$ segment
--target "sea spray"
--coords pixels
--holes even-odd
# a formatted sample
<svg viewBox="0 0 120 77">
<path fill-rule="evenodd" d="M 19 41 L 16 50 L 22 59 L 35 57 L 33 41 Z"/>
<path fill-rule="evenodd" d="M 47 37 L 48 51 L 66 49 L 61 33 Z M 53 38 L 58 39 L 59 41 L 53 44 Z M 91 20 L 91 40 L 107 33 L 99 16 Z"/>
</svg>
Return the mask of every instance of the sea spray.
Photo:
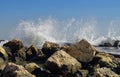
<svg viewBox="0 0 120 77">
<path fill-rule="evenodd" d="M 77 42 L 84 38 L 88 40 L 91 44 L 96 45 L 98 45 L 107 42 L 113 42 L 113 40 L 120 40 L 119 32 L 120 32 L 118 28 L 119 24 L 118 22 L 116 23 L 115 21 L 110 22 L 110 28 L 108 25 L 108 32 L 103 34 L 106 34 L 104 35 L 100 35 L 100 32 L 98 32 L 99 27 L 98 24 L 97 20 L 93 19 L 83 20 L 85 19 L 79 19 L 79 20 L 74 18 L 66 20 L 62 20 L 62 21 L 55 19 L 51 17 L 46 18 L 48 19 L 39 19 L 36 21 L 23 21 L 19 23 L 19 24 L 14 30 L 10 36 L 11 36 L 11 39 L 16 38 L 17 38 L 21 39 L 24 43 L 24 44 L 28 45 L 35 44 L 39 46 L 43 46 L 42 45 L 45 41 L 49 41 L 59 43 L 72 43 Z M 115 27 L 116 25 L 117 27 Z M 115 29 L 117 28 L 117 30 Z"/>
<path fill-rule="evenodd" d="M 84 38 L 91 42 L 95 39 L 95 32 L 96 34 L 94 27 L 96 25 L 96 21 L 92 20 L 88 21 L 84 21 L 81 19 L 82 20 L 77 20 L 73 18 L 65 21 L 59 21 L 52 18 L 47 18 L 49 19 L 40 19 L 36 22 L 37 21 L 24 21 L 20 22 L 20 23 L 12 33 L 12 38 L 18 38 L 22 40 L 26 45 L 37 44 L 35 45 L 41 46 L 45 41 L 58 42 L 56 43 L 65 42 L 69 42 L 71 43 L 79 41 L 83 38 Z"/>
</svg>

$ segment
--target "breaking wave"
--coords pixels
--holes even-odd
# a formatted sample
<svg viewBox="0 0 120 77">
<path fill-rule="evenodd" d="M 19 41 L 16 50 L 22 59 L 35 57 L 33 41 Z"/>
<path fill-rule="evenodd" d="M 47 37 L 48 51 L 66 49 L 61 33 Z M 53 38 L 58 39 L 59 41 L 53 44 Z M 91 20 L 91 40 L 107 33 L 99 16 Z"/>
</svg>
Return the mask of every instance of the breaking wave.
<svg viewBox="0 0 120 77">
<path fill-rule="evenodd" d="M 63 20 L 58 20 L 51 17 L 46 18 L 48 19 L 39 19 L 36 21 L 23 21 L 19 23 L 19 24 L 14 30 L 10 36 L 12 38 L 18 38 L 22 40 L 26 45 L 36 44 L 36 45 L 40 46 L 46 41 L 48 41 L 60 43 L 63 42 L 61 43 L 67 42 L 72 43 L 77 42 L 84 38 L 85 39 L 87 39 L 91 44 L 96 45 L 100 44 L 101 43 L 108 42 L 112 43 L 112 40 L 120 40 L 120 32 L 118 28 L 119 28 L 120 24 L 118 21 L 111 21 L 108 28 L 108 32 L 103 35 L 100 35 L 100 32 L 98 32 L 99 26 L 98 27 L 98 22 L 94 19 L 87 19 L 89 20 L 79 19 L 79 20 L 72 18 L 73 19 Z"/>
</svg>

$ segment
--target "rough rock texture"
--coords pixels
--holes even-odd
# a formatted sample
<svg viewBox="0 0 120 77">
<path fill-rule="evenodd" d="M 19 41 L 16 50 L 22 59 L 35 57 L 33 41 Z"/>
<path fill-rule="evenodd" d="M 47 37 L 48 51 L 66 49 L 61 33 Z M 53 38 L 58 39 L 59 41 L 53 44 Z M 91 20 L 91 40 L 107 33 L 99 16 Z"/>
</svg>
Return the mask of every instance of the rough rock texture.
<svg viewBox="0 0 120 77">
<path fill-rule="evenodd" d="M 12 53 L 14 53 L 20 49 L 24 47 L 24 46 L 21 40 L 17 39 L 14 39 L 4 44 L 3 46 L 9 47 L 12 51 Z"/>
<path fill-rule="evenodd" d="M 32 72 L 36 69 L 40 67 L 35 63 L 29 63 L 25 65 L 25 69 L 31 73 Z"/>
<path fill-rule="evenodd" d="M 77 71 L 74 75 L 74 77 L 87 77 L 89 72 L 88 70 L 81 70 Z"/>
<path fill-rule="evenodd" d="M 9 58 L 9 60 L 14 61 L 16 61 L 16 56 L 17 58 L 17 60 L 19 56 L 20 60 L 25 60 L 25 54 L 26 56 L 25 52 L 25 48 L 21 40 L 18 39 L 14 39 L 8 42 L 3 45 L 8 54 Z"/>
<path fill-rule="evenodd" d="M 73 73 L 80 69 L 81 67 L 81 63 L 80 63 L 74 58 L 65 52 L 66 51 L 61 50 L 56 52 L 51 56 L 50 56 L 46 62 L 46 65 L 50 71 L 56 73 L 54 72 L 59 73 L 69 73 L 67 72 L 72 73 Z"/>
<path fill-rule="evenodd" d="M 24 60 L 26 60 L 26 53 L 27 47 L 25 47 L 21 48 L 20 50 L 18 50 L 16 54 L 18 54 L 16 56 Z"/>
<path fill-rule="evenodd" d="M 109 67 L 113 68 L 118 66 L 113 62 L 112 57 L 113 56 L 106 53 L 97 53 L 99 54 L 95 54 L 97 55 L 94 57 L 99 58 L 98 63 L 99 63 L 101 67 Z"/>
<path fill-rule="evenodd" d="M 59 44 L 61 45 L 51 42 L 45 42 L 42 48 L 43 49 L 39 49 L 37 46 L 33 45 L 29 46 L 31 47 L 27 47 L 23 45 L 22 41 L 21 41 L 17 39 L 13 39 L 13 40 L 6 43 L 5 43 L 3 47 L 0 47 L 0 77 L 42 77 L 120 77 L 120 55 L 118 54 L 111 54 L 96 50 L 97 49 L 84 39 L 79 42 L 75 43 L 69 43 Z M 116 40 L 114 48 L 115 47 L 119 45 L 119 41 L 117 41 Z M 110 45 L 106 43 L 105 45 L 108 46 Z"/>
<path fill-rule="evenodd" d="M 37 56 L 37 55 L 39 51 L 39 50 L 35 45 L 31 45 L 26 52 L 27 61 L 28 60 L 30 60 L 36 56 Z"/>
<path fill-rule="evenodd" d="M 62 50 L 64 50 L 69 54 L 75 58 L 82 62 L 88 62 L 92 61 L 92 60 L 95 55 L 97 51 L 94 46 L 93 46 L 88 42 L 84 39 L 81 40 L 81 41 L 77 43 L 67 47 L 64 49 Z"/>
<path fill-rule="evenodd" d="M 7 52 L 3 49 L 4 48 L 0 46 L 0 70 L 3 70 L 6 65 L 8 60 L 8 56 Z"/>
<path fill-rule="evenodd" d="M 4 70 L 4 71 L 1 77 L 35 77 L 35 76 L 29 73 L 23 66 L 14 64 L 15 63 L 8 63 Z"/>
<path fill-rule="evenodd" d="M 47 57 L 51 56 L 54 52 L 58 51 L 60 48 L 59 44 L 58 44 L 51 42 L 46 41 L 43 46 L 42 49 L 43 52 L 46 56 Z"/>
<path fill-rule="evenodd" d="M 3 46 L 3 47 L 7 53 L 9 57 L 8 59 L 11 60 L 13 58 L 12 51 L 9 47 L 7 47 Z"/>
<path fill-rule="evenodd" d="M 111 71 L 111 69 L 109 68 L 104 67 L 102 68 L 97 68 L 95 71 L 93 76 L 91 77 L 120 77 L 120 76 L 115 73 L 116 72 Z"/>
</svg>

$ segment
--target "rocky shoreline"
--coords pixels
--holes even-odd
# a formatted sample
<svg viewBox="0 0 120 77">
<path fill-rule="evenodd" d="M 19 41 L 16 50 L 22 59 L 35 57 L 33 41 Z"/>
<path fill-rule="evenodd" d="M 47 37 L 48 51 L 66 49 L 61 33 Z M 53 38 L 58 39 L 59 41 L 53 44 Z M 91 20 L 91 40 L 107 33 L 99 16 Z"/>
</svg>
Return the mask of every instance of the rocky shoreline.
<svg viewBox="0 0 120 77">
<path fill-rule="evenodd" d="M 112 54 L 105 53 L 98 50 L 86 40 L 84 39 L 81 40 L 81 41 L 70 45 L 66 44 L 62 46 L 56 43 L 46 41 L 41 48 L 36 47 L 38 46 L 32 45 L 30 47 L 24 46 L 23 42 L 21 40 L 17 39 L 12 39 L 14 40 L 9 41 L 2 46 L 0 48 L 0 77 L 120 77 L 120 57 L 118 54 L 117 56 Z"/>
</svg>

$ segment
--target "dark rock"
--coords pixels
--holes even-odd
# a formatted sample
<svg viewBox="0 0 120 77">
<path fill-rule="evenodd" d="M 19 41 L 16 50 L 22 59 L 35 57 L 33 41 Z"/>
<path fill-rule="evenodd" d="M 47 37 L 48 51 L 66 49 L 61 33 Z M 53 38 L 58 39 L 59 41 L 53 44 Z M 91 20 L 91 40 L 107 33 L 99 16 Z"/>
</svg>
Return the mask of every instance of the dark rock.
<svg viewBox="0 0 120 77">
<path fill-rule="evenodd" d="M 88 70 L 81 70 L 77 71 L 74 75 L 74 77 L 87 77 L 87 76 L 89 72 Z"/>
<path fill-rule="evenodd" d="M 113 62 L 118 66 L 112 69 L 112 70 L 118 74 L 120 74 L 120 58 L 116 57 L 118 58 L 115 57 L 111 60 L 113 60 Z"/>
<path fill-rule="evenodd" d="M 8 60 L 10 60 L 10 61 L 14 59 L 13 55 L 10 48 L 8 47 L 3 46 L 3 47 L 7 53 L 8 55 Z"/>
<path fill-rule="evenodd" d="M 26 53 L 27 47 L 25 47 L 21 48 L 20 50 L 18 50 L 16 54 L 18 55 L 16 56 L 22 59 L 22 60 L 26 60 Z"/>
<path fill-rule="evenodd" d="M 42 49 L 43 54 L 45 54 L 47 58 L 53 54 L 55 52 L 60 49 L 60 48 L 59 44 L 58 44 L 51 42 L 46 41 L 43 46 Z"/>
<path fill-rule="evenodd" d="M 17 39 L 14 39 L 4 44 L 3 46 L 8 47 L 10 48 L 12 53 L 14 53 L 18 51 L 19 50 L 24 47 L 24 46 L 21 40 Z"/>
<path fill-rule="evenodd" d="M 80 69 L 81 67 L 81 63 L 80 63 L 74 58 L 65 52 L 66 51 L 61 50 L 56 52 L 51 56 L 49 57 L 45 64 L 46 64 L 47 68 L 53 73 L 64 73 L 62 74 L 70 73 L 74 73 Z"/>
<path fill-rule="evenodd" d="M 29 73 L 23 66 L 14 64 L 15 63 L 8 63 L 5 68 L 3 72 L 1 77 L 35 77 L 35 76 Z"/>
<path fill-rule="evenodd" d="M 44 56 L 44 55 L 40 49 L 34 45 L 33 45 L 29 47 L 26 52 L 26 58 L 27 56 L 26 60 L 33 60 L 39 58 L 43 58 Z"/>
<path fill-rule="evenodd" d="M 119 46 L 120 41 L 118 40 L 117 39 L 114 43 L 113 47 L 120 47 L 120 44 Z"/>
<path fill-rule="evenodd" d="M 112 47 L 112 44 L 110 43 L 103 43 L 105 44 L 100 44 L 99 47 Z"/>
<path fill-rule="evenodd" d="M 37 77 L 59 77 L 56 75 L 52 74 L 48 71 L 47 70 L 43 70 L 40 68 L 36 68 L 33 72 L 32 70 L 32 74 L 33 74 Z"/>
<path fill-rule="evenodd" d="M 4 40 L 0 40 L 0 42 L 2 41 L 6 41 Z"/>
</svg>

